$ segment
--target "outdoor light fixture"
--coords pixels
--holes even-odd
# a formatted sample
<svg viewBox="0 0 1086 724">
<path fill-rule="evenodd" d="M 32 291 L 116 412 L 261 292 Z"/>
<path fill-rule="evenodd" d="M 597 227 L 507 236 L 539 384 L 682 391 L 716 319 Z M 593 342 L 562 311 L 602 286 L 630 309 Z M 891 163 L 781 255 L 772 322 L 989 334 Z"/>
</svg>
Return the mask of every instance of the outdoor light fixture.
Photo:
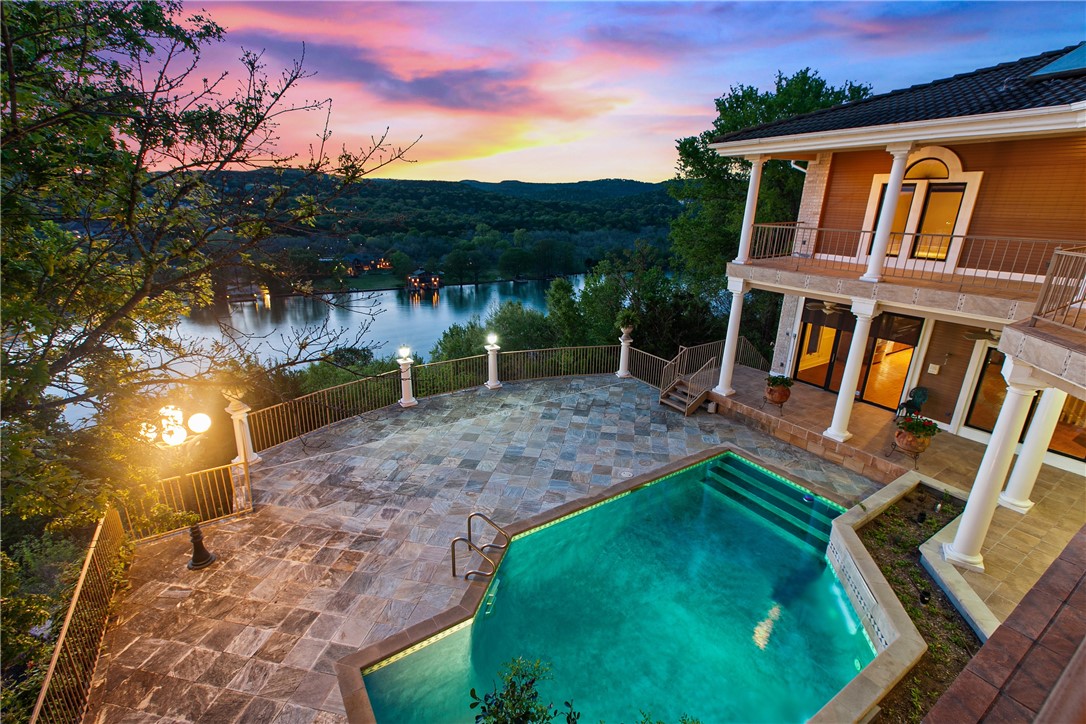
<svg viewBox="0 0 1086 724">
<path fill-rule="evenodd" d="M 198 436 L 210 429 L 212 422 L 210 417 L 204 413 L 196 413 L 189 417 L 187 428 L 184 422 L 184 413 L 179 407 L 168 405 L 159 410 L 160 424 L 144 423 L 141 427 L 141 434 L 149 441 L 159 446 L 174 447 L 184 444 L 189 438 L 189 431 Z"/>
<path fill-rule="evenodd" d="M 498 338 L 495 333 L 489 333 L 486 338 L 488 344 L 493 345 L 497 343 Z"/>
<path fill-rule="evenodd" d="M 399 357 L 402 359 L 406 359 L 410 357 L 411 351 L 408 346 L 401 346 L 398 350 Z"/>
</svg>

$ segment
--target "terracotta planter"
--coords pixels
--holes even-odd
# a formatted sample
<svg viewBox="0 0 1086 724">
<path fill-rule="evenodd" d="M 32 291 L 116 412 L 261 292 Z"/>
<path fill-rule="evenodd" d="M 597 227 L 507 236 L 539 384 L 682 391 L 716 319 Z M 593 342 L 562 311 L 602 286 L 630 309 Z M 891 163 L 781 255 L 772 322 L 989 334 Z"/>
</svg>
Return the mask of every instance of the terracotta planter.
<svg viewBox="0 0 1086 724">
<path fill-rule="evenodd" d="M 790 388 L 783 386 L 767 386 L 765 390 L 765 399 L 772 404 L 781 405 L 789 399 L 790 395 Z"/>
<path fill-rule="evenodd" d="M 924 452 L 929 446 L 931 441 L 931 437 L 918 437 L 904 430 L 899 429 L 895 433 L 895 442 L 898 448 L 907 452 L 917 454 Z"/>
</svg>

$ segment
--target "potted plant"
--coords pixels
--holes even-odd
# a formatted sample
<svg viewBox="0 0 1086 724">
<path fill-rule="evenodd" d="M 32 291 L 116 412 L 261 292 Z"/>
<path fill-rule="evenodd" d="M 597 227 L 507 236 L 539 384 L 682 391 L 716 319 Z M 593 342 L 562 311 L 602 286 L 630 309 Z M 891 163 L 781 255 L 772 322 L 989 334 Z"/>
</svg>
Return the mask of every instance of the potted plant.
<svg viewBox="0 0 1086 724">
<path fill-rule="evenodd" d="M 895 442 L 898 448 L 907 452 L 918 454 L 923 452 L 930 444 L 932 437 L 940 432 L 940 429 L 933 420 L 916 415 L 907 415 L 898 419 L 896 424 L 898 429 L 895 433 Z"/>
<path fill-rule="evenodd" d="M 616 317 L 616 326 L 622 331 L 625 336 L 628 336 L 639 321 L 635 312 L 628 308 L 623 308 L 618 313 Z"/>
<path fill-rule="evenodd" d="M 765 399 L 775 405 L 782 405 L 790 398 L 790 389 L 794 383 L 790 377 L 770 374 L 766 379 Z"/>
</svg>

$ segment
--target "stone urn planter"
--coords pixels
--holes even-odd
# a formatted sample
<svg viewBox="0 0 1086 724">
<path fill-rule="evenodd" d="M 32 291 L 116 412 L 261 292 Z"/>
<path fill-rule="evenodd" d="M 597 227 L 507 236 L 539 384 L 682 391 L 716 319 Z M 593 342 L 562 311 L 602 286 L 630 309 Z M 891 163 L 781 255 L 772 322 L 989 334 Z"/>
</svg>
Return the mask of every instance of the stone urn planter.
<svg viewBox="0 0 1086 724">
<path fill-rule="evenodd" d="M 765 389 L 765 396 L 768 401 L 773 404 L 780 405 L 784 404 L 790 397 L 790 388 L 781 386 L 767 386 Z"/>
<path fill-rule="evenodd" d="M 789 377 L 777 375 L 770 375 L 766 377 L 765 400 L 772 404 L 780 406 L 784 404 L 790 397 L 790 389 L 793 384 L 793 380 Z"/>
<path fill-rule="evenodd" d="M 929 446 L 931 442 L 931 436 L 917 436 L 905 430 L 899 429 L 895 431 L 895 442 L 898 448 L 903 451 L 908 453 L 917 454 L 923 453 Z"/>
</svg>

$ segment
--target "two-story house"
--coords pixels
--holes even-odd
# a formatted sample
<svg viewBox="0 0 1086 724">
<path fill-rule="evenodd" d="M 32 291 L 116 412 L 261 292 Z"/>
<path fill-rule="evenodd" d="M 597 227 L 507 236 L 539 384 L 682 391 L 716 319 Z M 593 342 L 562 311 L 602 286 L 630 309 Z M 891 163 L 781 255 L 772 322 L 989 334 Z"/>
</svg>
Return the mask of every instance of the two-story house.
<svg viewBox="0 0 1086 724">
<path fill-rule="evenodd" d="M 1025 513 L 1041 462 L 1080 472 L 1086 459 L 1086 313 L 1082 308 L 1086 276 L 1086 43 L 720 136 L 712 146 L 719 154 L 752 162 L 739 254 L 727 267 L 732 311 L 716 395 L 730 396 L 743 298 L 753 288 L 784 295 L 772 371 L 837 394 L 824 437 L 846 442 L 854 404 L 871 404 L 895 411 L 914 389 L 922 387 L 922 413 L 953 434 L 988 443 L 963 523 L 945 556 L 961 566 L 982 569 L 981 544 L 997 502 Z M 755 224 L 762 164 L 772 159 L 788 160 L 806 179 L 798 218 Z"/>
</svg>

